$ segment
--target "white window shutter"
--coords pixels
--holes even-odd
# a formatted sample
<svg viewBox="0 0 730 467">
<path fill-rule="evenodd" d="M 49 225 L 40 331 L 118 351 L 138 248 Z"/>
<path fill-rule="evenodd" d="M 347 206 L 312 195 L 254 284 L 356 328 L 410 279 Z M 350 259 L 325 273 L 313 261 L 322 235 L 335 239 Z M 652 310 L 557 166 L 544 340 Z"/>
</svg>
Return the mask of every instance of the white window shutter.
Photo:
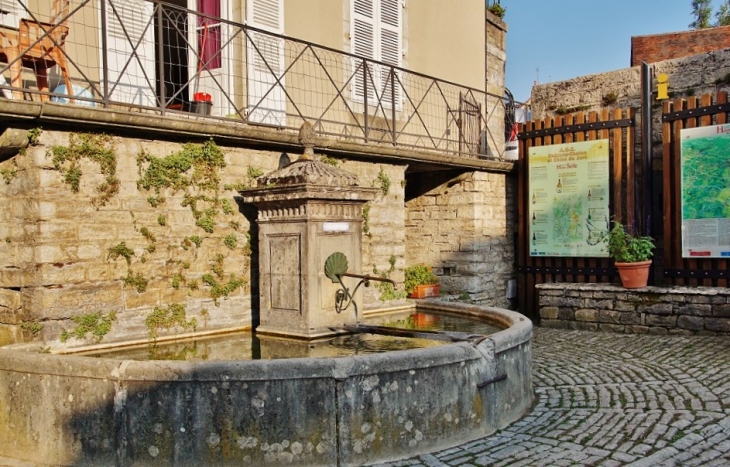
<svg viewBox="0 0 730 467">
<path fill-rule="evenodd" d="M 248 95 L 249 121 L 280 126 L 285 125 L 286 115 L 286 98 L 283 90 L 284 82 L 284 43 L 283 39 L 251 31 L 247 54 L 248 60 Z M 249 26 L 277 34 L 283 34 L 283 0 L 247 0 L 246 17 Z"/>
<path fill-rule="evenodd" d="M 376 54 L 375 0 L 353 0 L 353 8 L 351 26 L 352 48 L 352 53 L 358 56 L 367 58 L 373 60 L 377 59 Z M 354 97 L 358 100 L 365 100 L 365 91 L 367 88 L 368 100 L 373 99 L 372 85 L 375 78 L 372 73 L 374 71 L 370 68 L 366 79 L 364 75 L 365 73 L 361 67 L 363 63 L 361 60 L 355 60 L 353 69 L 356 73 L 354 81 Z"/>
<path fill-rule="evenodd" d="M 283 34 L 283 18 L 282 11 L 283 9 L 282 0 L 254 0 L 249 3 L 248 21 L 251 26 L 271 32 L 279 34 Z"/>
<path fill-rule="evenodd" d="M 398 68 L 401 64 L 401 14 L 400 0 L 380 0 L 380 9 L 379 14 L 380 18 L 379 25 L 380 29 L 379 42 L 380 61 Z M 392 90 L 395 89 L 395 106 L 400 107 L 399 98 L 400 100 L 399 84 L 396 76 L 391 75 L 392 68 L 385 68 L 381 70 L 381 82 L 382 90 L 380 93 L 383 99 L 383 104 L 392 105 L 393 98 Z"/>
</svg>

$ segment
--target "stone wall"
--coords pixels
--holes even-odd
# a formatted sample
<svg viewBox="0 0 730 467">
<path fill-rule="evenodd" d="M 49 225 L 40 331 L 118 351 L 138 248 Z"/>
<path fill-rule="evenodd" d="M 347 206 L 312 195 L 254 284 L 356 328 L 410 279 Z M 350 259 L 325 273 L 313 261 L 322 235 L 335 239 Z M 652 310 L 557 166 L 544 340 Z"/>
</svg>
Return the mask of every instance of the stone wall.
<svg viewBox="0 0 730 467">
<path fill-rule="evenodd" d="M 650 334 L 730 334 L 730 290 L 723 288 L 697 287 L 646 287 L 638 290 L 603 284 L 550 283 L 536 285 L 539 292 L 539 311 L 542 326 L 548 327 L 625 333 Z"/>
<path fill-rule="evenodd" d="M 185 188 L 153 187 L 160 181 L 151 176 L 151 187 L 145 189 L 144 174 L 151 174 L 149 160 L 160 160 L 186 149 L 199 150 L 205 146 L 117 136 L 75 134 L 63 131 L 42 131 L 35 144 L 0 163 L 4 179 L 0 181 L 0 266 L 0 344 L 36 340 L 59 347 L 62 334 L 79 328 L 81 319 L 91 326 L 86 338 L 70 338 L 69 344 L 93 343 L 105 320 L 113 322 L 104 342 L 134 338 L 146 339 L 152 331 L 160 335 L 250 326 L 253 318 L 252 286 L 257 280 L 251 253 L 257 236 L 249 231 L 256 214 L 251 206 L 238 206 L 237 189 L 254 184 L 255 176 L 277 169 L 281 152 L 218 145 L 226 164 L 213 170 L 209 165 L 177 170 L 180 175 L 199 179 Z M 363 244 L 363 272 L 370 272 L 374 266 L 387 271 L 392 256 L 398 269 L 405 265 L 403 190 L 404 166 L 338 160 L 339 166 L 357 175 L 361 186 L 381 186 L 384 194 L 370 204 L 368 224 L 371 234 Z M 102 202 L 105 190 L 109 194 L 110 171 L 102 169 L 104 158 L 110 156 L 118 190 Z M 385 306 L 373 289 L 365 297 L 365 307 L 374 308 Z M 71 156 L 96 152 L 95 156 Z M 149 161 L 139 157 L 147 153 Z"/>
<path fill-rule="evenodd" d="M 597 110 L 604 106 L 604 98 L 615 96 L 615 100 L 609 99 L 611 107 L 640 107 L 641 95 L 640 66 L 603 73 L 583 76 L 561 81 L 536 85 L 532 89 L 531 97 L 533 118 L 540 119 L 553 115 L 560 109 L 567 110 L 579 108 L 585 110 Z M 730 72 L 730 49 L 724 49 L 676 59 L 662 61 L 653 64 L 655 74 L 668 73 L 670 97 L 697 96 L 707 93 L 730 90 L 730 83 L 725 79 Z M 661 136 L 661 106 L 656 101 L 653 107 L 654 131 L 657 135 Z"/>
<path fill-rule="evenodd" d="M 441 292 L 492 306 L 507 307 L 511 304 L 506 297 L 507 281 L 512 278 L 514 259 L 513 236 L 514 212 L 508 200 L 514 196 L 513 184 L 508 183 L 508 175 L 470 171 L 439 185 L 422 195 L 406 202 L 406 264 L 411 265 L 421 263 L 433 266 L 441 281 Z"/>
<path fill-rule="evenodd" d="M 486 50 L 486 79 L 487 103 L 488 145 L 488 155 L 504 158 L 505 136 L 504 127 L 505 115 L 504 100 L 506 56 L 506 39 L 507 27 L 506 23 L 486 9 L 486 35 L 487 39 Z"/>
</svg>

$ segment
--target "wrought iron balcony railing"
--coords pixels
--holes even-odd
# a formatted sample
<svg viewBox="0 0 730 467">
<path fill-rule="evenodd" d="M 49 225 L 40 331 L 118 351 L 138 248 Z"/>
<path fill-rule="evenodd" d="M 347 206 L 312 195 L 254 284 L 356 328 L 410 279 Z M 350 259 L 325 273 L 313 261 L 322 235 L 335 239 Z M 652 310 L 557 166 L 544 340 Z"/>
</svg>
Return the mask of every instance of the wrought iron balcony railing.
<svg viewBox="0 0 730 467">
<path fill-rule="evenodd" d="M 482 91 L 360 57 L 334 49 L 272 33 L 220 18 L 220 14 L 205 14 L 154 0 L 52 0 L 52 11 L 28 9 L 31 2 L 5 0 L 0 18 L 0 91 L 5 98 L 55 101 L 70 104 L 152 112 L 179 118 L 215 118 L 295 130 L 307 119 L 320 134 L 342 139 L 437 151 L 461 157 L 487 157 L 490 140 L 486 114 L 488 96 Z M 502 149 L 493 148 L 489 157 L 499 158 Z"/>
</svg>

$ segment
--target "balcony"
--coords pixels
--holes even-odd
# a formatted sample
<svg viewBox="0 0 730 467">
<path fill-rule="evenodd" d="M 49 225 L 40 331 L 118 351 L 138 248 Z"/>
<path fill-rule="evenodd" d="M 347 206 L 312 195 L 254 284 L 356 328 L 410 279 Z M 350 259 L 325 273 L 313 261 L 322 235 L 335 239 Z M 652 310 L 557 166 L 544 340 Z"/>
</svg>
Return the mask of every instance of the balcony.
<svg viewBox="0 0 730 467">
<path fill-rule="evenodd" d="M 502 171 L 510 170 L 513 164 L 501 161 L 502 149 L 490 133 L 505 129 L 502 121 L 488 125 L 487 98 L 501 102 L 498 96 L 488 96 L 485 92 L 330 48 L 280 35 L 158 1 L 138 0 L 77 1 L 52 0 L 52 11 L 27 9 L 36 2 L 18 2 L 11 11 L 4 11 L 0 33 L 0 91 L 4 97 L 5 116 L 15 113 L 31 116 L 41 111 L 27 110 L 28 103 L 43 106 L 48 101 L 66 106 L 48 106 L 43 115 L 72 121 L 97 119 L 119 124 L 144 116 L 157 121 L 159 128 L 177 128 L 186 119 L 203 128 L 226 128 L 229 135 L 254 132 L 295 143 L 297 131 L 305 120 L 312 123 L 317 134 L 341 148 L 376 147 L 381 155 L 427 162 L 446 161 L 448 165 L 487 167 Z"/>
</svg>

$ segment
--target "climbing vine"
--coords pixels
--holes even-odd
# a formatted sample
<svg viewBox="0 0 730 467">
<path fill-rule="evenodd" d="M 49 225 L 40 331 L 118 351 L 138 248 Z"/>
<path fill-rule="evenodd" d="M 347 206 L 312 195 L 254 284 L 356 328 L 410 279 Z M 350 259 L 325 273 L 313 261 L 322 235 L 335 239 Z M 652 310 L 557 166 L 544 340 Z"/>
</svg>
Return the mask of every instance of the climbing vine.
<svg viewBox="0 0 730 467">
<path fill-rule="evenodd" d="M 63 176 L 63 180 L 75 194 L 79 192 L 82 175 L 81 161 L 85 159 L 98 164 L 101 174 L 105 176 L 105 181 L 96 187 L 96 191 L 99 193 L 98 197 L 92 199 L 92 204 L 98 207 L 104 205 L 115 195 L 119 192 L 120 181 L 116 176 L 117 157 L 110 136 L 103 134 L 76 134 L 72 133 L 69 137 L 69 146 L 56 145 L 51 147 L 47 154 L 51 156 L 53 165 Z"/>
<path fill-rule="evenodd" d="M 378 282 L 377 287 L 381 294 L 379 298 L 382 301 L 401 299 L 406 298 L 407 294 L 406 290 L 400 290 L 396 291 L 394 286 L 390 283 L 386 282 Z M 373 273 L 379 277 L 386 279 L 390 279 L 391 274 L 395 271 L 395 266 L 397 259 L 394 255 L 390 255 L 389 262 L 390 268 L 386 271 L 379 271 L 376 265 L 373 266 Z"/>
</svg>

